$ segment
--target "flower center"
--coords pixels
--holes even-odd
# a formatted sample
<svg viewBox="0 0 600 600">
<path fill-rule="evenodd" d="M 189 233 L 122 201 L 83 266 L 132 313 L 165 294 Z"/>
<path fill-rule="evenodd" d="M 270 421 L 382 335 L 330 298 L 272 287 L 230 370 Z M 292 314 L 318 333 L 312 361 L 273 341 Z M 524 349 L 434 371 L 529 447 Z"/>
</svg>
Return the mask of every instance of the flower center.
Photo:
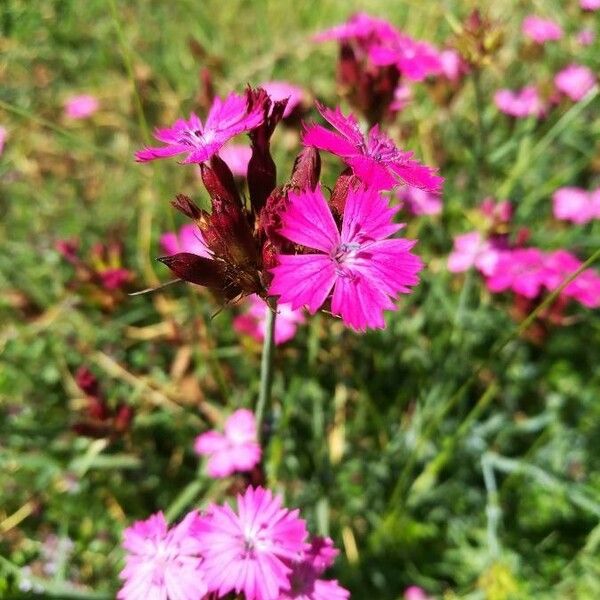
<svg viewBox="0 0 600 600">
<path fill-rule="evenodd" d="M 341 243 L 333 253 L 333 259 L 340 265 L 347 262 L 356 256 L 360 248 L 360 244 L 357 242 L 352 242 L 348 243 Z"/>
</svg>

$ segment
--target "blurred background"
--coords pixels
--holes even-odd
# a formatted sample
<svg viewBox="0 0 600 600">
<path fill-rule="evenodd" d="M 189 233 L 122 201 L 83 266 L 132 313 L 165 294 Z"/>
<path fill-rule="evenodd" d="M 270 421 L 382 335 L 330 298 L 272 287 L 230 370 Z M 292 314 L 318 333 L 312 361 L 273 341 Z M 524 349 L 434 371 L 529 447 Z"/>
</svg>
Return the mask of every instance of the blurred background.
<svg viewBox="0 0 600 600">
<path fill-rule="evenodd" d="M 160 262 L 159 236 L 184 223 L 168 203 L 179 192 L 207 203 L 195 169 L 167 161 L 137 165 L 132 154 L 150 141 L 151 129 L 206 109 L 208 82 L 219 96 L 270 80 L 286 80 L 304 89 L 305 120 L 318 119 L 313 99 L 350 109 L 336 82 L 337 45 L 312 43 L 311 34 L 339 23 L 359 9 L 384 18 L 416 38 L 449 47 L 472 9 L 480 8 L 501 42 L 478 74 L 479 99 L 470 74 L 449 96 L 428 82 L 414 85 L 414 98 L 386 128 L 425 163 L 438 166 L 446 180 L 440 214 L 403 217 L 427 266 L 420 285 L 387 319 L 387 329 L 358 336 L 324 313 L 311 318 L 277 353 L 269 445 L 263 459 L 269 485 L 301 509 L 313 532 L 332 536 L 342 551 L 333 573 L 355 598 L 401 599 L 407 586 L 419 585 L 433 598 L 600 598 L 600 318 L 597 310 L 576 306 L 558 323 L 537 318 L 517 327 L 536 305 L 518 306 L 509 295 L 491 295 L 476 273 L 451 274 L 446 267 L 454 236 L 476 227 L 475 207 L 487 196 L 514 202 L 513 228 L 527 230 L 528 244 L 548 250 L 567 248 L 584 260 L 600 247 L 600 224 L 569 225 L 552 219 L 551 194 L 562 185 L 600 186 L 600 114 L 597 96 L 559 109 L 546 120 L 510 120 L 491 101 L 498 88 L 521 88 L 534 80 L 549 88 L 555 72 L 576 60 L 599 72 L 600 45 L 579 46 L 573 39 L 585 25 L 598 33 L 598 14 L 581 12 L 576 0 L 483 2 L 341 1 L 142 0 L 4 0 L 0 6 L 0 125 L 6 133 L 0 158 L 0 597 L 113 598 L 118 588 L 122 528 L 161 509 L 173 520 L 191 507 L 226 498 L 244 479 L 209 480 L 192 450 L 194 437 L 240 406 L 253 407 L 258 389 L 260 343 L 233 330 L 232 320 L 242 307 L 221 307 L 201 289 L 179 283 L 149 295 L 126 295 L 172 279 Z M 566 33 L 562 41 L 538 51 L 523 43 L 520 23 L 529 12 L 558 20 Z M 298 122 L 279 128 L 271 145 L 282 184 L 300 147 Z M 324 159 L 324 181 L 331 184 L 341 169 L 337 160 Z M 81 95 L 92 96 L 72 108 L 69 102 Z"/>
</svg>

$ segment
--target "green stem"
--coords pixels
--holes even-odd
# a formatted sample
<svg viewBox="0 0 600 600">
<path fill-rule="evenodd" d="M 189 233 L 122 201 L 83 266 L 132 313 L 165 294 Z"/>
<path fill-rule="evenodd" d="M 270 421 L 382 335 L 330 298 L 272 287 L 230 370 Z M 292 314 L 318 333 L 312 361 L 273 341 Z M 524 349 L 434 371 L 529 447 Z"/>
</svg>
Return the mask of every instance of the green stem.
<svg viewBox="0 0 600 600">
<path fill-rule="evenodd" d="M 276 304 L 272 303 L 271 310 L 267 311 L 265 327 L 265 333 L 262 350 L 260 384 L 259 395 L 255 412 L 259 441 L 262 436 L 262 428 L 265 410 L 270 401 L 273 375 L 273 361 L 275 341 Z"/>
</svg>

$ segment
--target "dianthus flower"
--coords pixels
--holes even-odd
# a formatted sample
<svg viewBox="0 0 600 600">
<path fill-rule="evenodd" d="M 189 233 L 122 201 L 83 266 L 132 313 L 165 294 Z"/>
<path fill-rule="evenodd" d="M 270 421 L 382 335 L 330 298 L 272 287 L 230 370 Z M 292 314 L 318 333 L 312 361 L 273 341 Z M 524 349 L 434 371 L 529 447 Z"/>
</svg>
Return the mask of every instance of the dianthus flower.
<svg viewBox="0 0 600 600">
<path fill-rule="evenodd" d="M 399 200 L 404 203 L 402 208 L 406 208 L 412 215 L 436 215 L 442 213 L 442 202 L 439 197 L 425 190 L 414 187 L 406 187 L 400 189 L 397 195 Z"/>
<path fill-rule="evenodd" d="M 507 89 L 503 89 L 496 92 L 494 96 L 494 101 L 498 109 L 505 114 L 518 118 L 533 116 L 540 117 L 544 114 L 544 107 L 537 90 L 534 86 L 525 86 L 522 90 L 514 91 Z"/>
<path fill-rule="evenodd" d="M 282 507 L 282 497 L 262 488 L 249 487 L 244 494 L 237 497 L 237 512 L 227 505 L 221 506 L 212 505 L 202 519 L 198 532 L 198 539 L 204 559 L 203 568 L 208 588 L 222 596 L 230 592 L 243 593 L 246 600 L 277 600 L 282 590 L 286 589 L 292 569 L 288 565 L 304 548 L 307 532 L 305 522 L 298 515 L 298 510 L 291 511 Z"/>
<path fill-rule="evenodd" d="M 182 522 L 169 529 L 163 514 L 159 512 L 146 520 L 137 522 L 124 531 L 124 539 L 123 546 L 127 552 L 126 565 L 119 576 L 126 582 L 116 596 L 120 600 L 197 600 L 206 594 L 207 588 L 202 569 L 201 546 L 195 532 L 199 519 L 197 513 L 191 511 Z"/>
<path fill-rule="evenodd" d="M 542 251 L 536 248 L 518 248 L 502 252 L 498 258 L 493 272 L 488 275 L 486 282 L 489 290 L 495 293 L 510 290 L 527 298 L 534 298 L 539 295 L 546 280 L 546 275 L 544 271 L 544 255 Z"/>
<path fill-rule="evenodd" d="M 584 224 L 596 219 L 600 219 L 600 188 L 592 192 L 576 187 L 564 187 L 555 191 L 553 195 L 553 211 L 554 217 L 560 220 L 566 220 L 578 224 Z"/>
<path fill-rule="evenodd" d="M 219 152 L 220 158 L 227 164 L 234 176 L 239 177 L 246 177 L 249 163 L 252 153 L 251 147 L 240 144 L 227 143 L 223 146 Z"/>
<path fill-rule="evenodd" d="M 84 94 L 71 97 L 65 102 L 64 109 L 66 117 L 75 120 L 87 118 L 96 112 L 99 108 L 99 102 L 97 98 L 92 95 Z"/>
<path fill-rule="evenodd" d="M 267 311 L 272 310 L 266 302 L 256 295 L 250 295 L 247 300 L 247 308 L 244 313 L 236 317 L 233 321 L 233 328 L 239 333 L 245 334 L 250 336 L 258 342 L 262 342 L 265 336 Z M 301 311 L 297 310 L 293 310 L 289 304 L 282 303 L 277 305 L 277 315 L 275 323 L 275 329 L 274 338 L 276 346 L 282 344 L 290 340 L 295 336 L 298 325 L 305 322 L 305 318 Z"/>
<path fill-rule="evenodd" d="M 282 302 L 290 303 L 294 310 L 306 305 L 311 314 L 315 313 L 333 291 L 331 302 L 331 313 L 340 316 L 345 324 L 358 331 L 384 327 L 383 309 L 395 310 L 394 301 L 400 293 L 407 293 L 418 281 L 417 273 L 422 269 L 422 261 L 410 251 L 416 242 L 404 239 L 386 239 L 402 227 L 391 221 L 398 208 L 389 208 L 386 201 L 375 188 L 358 188 L 348 190 L 343 216 L 342 229 L 340 233 L 321 190 L 319 186 L 315 191 L 288 194 L 288 207 L 282 216 L 283 227 L 279 230 L 282 237 L 314 251 L 308 254 L 278 255 L 278 265 L 271 270 L 274 276 L 269 293 L 280 296 Z"/>
<path fill-rule="evenodd" d="M 254 415 L 249 409 L 238 409 L 225 421 L 224 432 L 210 431 L 202 434 L 196 438 L 194 449 L 197 454 L 208 456 L 207 471 L 211 477 L 219 478 L 226 477 L 235 472 L 244 472 L 249 471 L 260 461 L 261 449 L 257 439 L 257 427 Z"/>
<path fill-rule="evenodd" d="M 433 193 L 439 193 L 443 179 L 435 174 L 435 170 L 420 163 L 412 158 L 413 153 L 399 150 L 391 139 L 375 125 L 369 131 L 365 138 L 354 115 L 344 116 L 338 107 L 334 111 L 318 103 L 317 108 L 321 114 L 337 131 L 333 132 L 320 125 L 310 125 L 305 128 L 302 141 L 306 145 L 328 151 L 340 157 L 364 183 L 381 190 L 390 189 L 401 183 L 424 189 Z"/>
<path fill-rule="evenodd" d="M 143 162 L 173 156 L 179 154 L 188 153 L 182 163 L 203 163 L 219 152 L 222 146 L 229 140 L 237 135 L 250 130 L 261 124 L 264 119 L 263 106 L 257 102 L 253 102 L 253 97 L 249 90 L 245 98 L 232 92 L 225 100 L 215 97 L 204 124 L 196 114 L 192 113 L 189 120 L 179 119 L 170 128 L 156 129 L 153 136 L 166 146 L 146 148 L 136 153 L 136 160 Z"/>
<path fill-rule="evenodd" d="M 191 224 L 185 224 L 180 228 L 178 233 L 172 232 L 168 232 L 162 235 L 160 239 L 160 243 L 163 250 L 167 255 L 174 255 L 181 252 L 189 253 L 207 258 L 211 258 L 211 253 L 206 244 L 203 238 L 201 230 L 195 225 Z"/>
<path fill-rule="evenodd" d="M 283 118 L 286 118 L 292 114 L 296 108 L 301 105 L 304 97 L 304 91 L 299 87 L 284 81 L 271 81 L 260 84 L 260 87 L 265 90 L 273 102 L 275 102 L 287 99 L 287 103 L 283 114 Z"/>
<path fill-rule="evenodd" d="M 580 0 L 580 7 L 584 10 L 589 11 L 593 11 L 600 10 L 600 0 Z"/>
<path fill-rule="evenodd" d="M 385 39 L 394 39 L 397 34 L 397 30 L 386 20 L 375 17 L 363 12 L 359 12 L 352 16 L 344 23 L 333 27 L 318 33 L 313 36 L 313 40 L 317 42 L 322 42 L 336 40 L 340 41 L 344 40 L 353 39 L 369 41 L 374 39 L 378 40 Z"/>
<path fill-rule="evenodd" d="M 536 43 L 542 44 L 548 41 L 555 41 L 561 39 L 563 32 L 559 24 L 549 19 L 544 19 L 533 15 L 529 15 L 523 20 L 522 29 L 524 35 Z"/>
<path fill-rule="evenodd" d="M 593 44 L 596 36 L 595 32 L 591 29 L 587 28 L 584 28 L 577 34 L 576 39 L 578 43 L 582 46 L 588 46 Z"/>
<path fill-rule="evenodd" d="M 475 266 L 479 271 L 485 275 L 491 275 L 494 273 L 502 251 L 497 245 L 488 240 L 484 240 L 479 232 L 475 231 L 457 236 L 454 240 L 454 248 L 448 259 L 448 270 L 453 273 L 464 272 Z"/>
<path fill-rule="evenodd" d="M 594 73 L 587 67 L 575 64 L 571 64 L 556 75 L 554 81 L 556 88 L 575 102 L 582 100 L 589 91 L 594 87 L 596 80 Z"/>
<path fill-rule="evenodd" d="M 322 572 L 332 564 L 337 552 L 332 545 L 331 540 L 327 539 L 317 538 L 303 557 L 293 562 L 288 585 L 279 596 L 277 600 L 347 600 L 350 596 L 349 592 L 340 586 L 336 580 L 329 580 L 321 579 Z M 330 552 L 327 555 L 324 551 Z"/>
<path fill-rule="evenodd" d="M 407 588 L 404 593 L 404 600 L 431 600 L 429 596 L 426 593 L 421 587 L 412 585 Z"/>
</svg>

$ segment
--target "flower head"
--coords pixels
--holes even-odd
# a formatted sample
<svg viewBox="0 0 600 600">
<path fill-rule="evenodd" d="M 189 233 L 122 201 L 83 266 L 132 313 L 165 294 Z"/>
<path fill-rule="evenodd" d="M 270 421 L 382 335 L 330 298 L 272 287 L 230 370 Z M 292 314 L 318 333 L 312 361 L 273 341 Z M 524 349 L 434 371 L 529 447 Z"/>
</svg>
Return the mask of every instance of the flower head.
<svg viewBox="0 0 600 600">
<path fill-rule="evenodd" d="M 260 343 L 264 340 L 266 324 L 266 317 L 267 311 L 271 310 L 265 301 L 256 295 L 250 295 L 247 300 L 247 310 L 242 314 L 236 317 L 233 322 L 234 329 L 239 333 L 245 334 L 250 336 Z M 305 318 L 301 311 L 297 310 L 293 310 L 289 304 L 279 304 L 277 307 L 277 315 L 275 323 L 275 344 L 280 345 L 290 340 L 295 336 L 298 325 L 305 322 Z"/>
<path fill-rule="evenodd" d="M 593 44 L 596 36 L 595 32 L 589 28 L 584 28 L 577 34 L 576 39 L 578 43 L 582 46 L 588 46 Z"/>
<path fill-rule="evenodd" d="M 448 270 L 453 273 L 464 272 L 474 266 L 485 275 L 490 275 L 494 273 L 502 251 L 492 242 L 488 240 L 484 240 L 479 232 L 475 231 L 457 236 L 454 240 L 454 248 L 448 259 Z"/>
<path fill-rule="evenodd" d="M 415 242 L 403 239 L 386 239 L 402 227 L 391 222 L 398 209 L 388 207 L 386 201 L 375 188 L 349 189 L 345 205 L 341 234 L 321 190 L 319 186 L 313 191 L 290 193 L 280 234 L 291 241 L 311 249 L 312 253 L 278 256 L 278 265 L 272 271 L 274 277 L 269 294 L 280 296 L 282 302 L 289 302 L 294 310 L 306 305 L 310 313 L 314 314 L 329 296 L 332 290 L 331 313 L 340 316 L 345 324 L 358 331 L 384 327 L 383 310 L 395 310 L 394 300 L 401 293 L 407 293 L 418 281 L 417 273 L 422 269 L 421 260 L 410 251 Z"/>
<path fill-rule="evenodd" d="M 375 17 L 363 12 L 359 12 L 351 16 L 345 23 L 332 27 L 313 36 L 313 40 L 317 42 L 336 40 L 340 41 L 350 39 L 365 40 L 378 39 L 395 39 L 397 32 L 393 25 L 386 20 Z"/>
<path fill-rule="evenodd" d="M 412 585 L 407 588 L 404 593 L 404 600 L 430 600 L 429 596 L 426 593 L 421 587 Z"/>
<path fill-rule="evenodd" d="M 594 87 L 596 80 L 594 73 L 587 67 L 575 64 L 571 64 L 556 75 L 554 81 L 556 88 L 575 102 L 582 100 L 589 91 Z"/>
<path fill-rule="evenodd" d="M 252 151 L 250 147 L 245 145 L 228 143 L 221 148 L 219 155 L 223 161 L 227 164 L 234 176 L 239 177 L 246 177 L 248 168 L 248 164 L 252 155 Z"/>
<path fill-rule="evenodd" d="M 578 224 L 584 224 L 595 219 L 600 219 L 600 187 L 593 192 L 589 192 L 580 188 L 574 187 L 564 187 L 555 191 L 553 195 L 553 211 L 554 217 L 560 220 L 566 220 Z"/>
<path fill-rule="evenodd" d="M 273 102 L 275 102 L 287 99 L 287 103 L 283 112 L 283 118 L 286 118 L 292 114 L 296 108 L 300 106 L 304 98 L 304 91 L 299 87 L 284 81 L 271 81 L 260 84 L 260 87 L 265 90 Z"/>
<path fill-rule="evenodd" d="M 600 10 L 600 0 L 580 0 L 579 4 L 582 9 L 588 11 L 593 11 Z"/>
<path fill-rule="evenodd" d="M 542 251 L 536 248 L 518 248 L 501 252 L 496 262 L 494 270 L 488 276 L 486 282 L 489 290 L 495 293 L 503 291 L 510 290 L 527 298 L 535 298 L 541 291 L 545 281 L 544 262 L 544 255 Z"/>
<path fill-rule="evenodd" d="M 203 163 L 219 152 L 222 146 L 229 140 L 237 135 L 248 131 L 260 125 L 264 118 L 262 105 L 250 102 L 250 94 L 245 98 L 232 92 L 225 100 L 215 97 L 204 124 L 196 114 L 192 113 L 189 120 L 179 119 L 169 128 L 155 130 L 153 137 L 167 145 L 160 147 L 146 148 L 136 153 L 136 160 L 142 162 L 188 153 L 182 163 Z"/>
<path fill-rule="evenodd" d="M 126 582 L 116 596 L 120 600 L 142 600 L 159 599 L 196 600 L 206 595 L 207 589 L 202 570 L 201 547 L 194 530 L 200 520 L 196 512 L 190 512 L 182 522 L 169 529 L 163 514 L 159 512 L 144 521 L 139 521 L 124 531 L 124 539 L 123 546 L 127 552 L 126 565 L 119 576 Z"/>
<path fill-rule="evenodd" d="M 413 159 L 411 152 L 399 150 L 391 139 L 375 125 L 371 128 L 365 137 L 361 131 L 354 115 L 344 116 L 339 109 L 333 110 L 321 105 L 317 105 L 319 112 L 337 131 L 333 132 L 320 125 L 311 125 L 306 128 L 303 135 L 303 143 L 332 153 L 343 159 L 363 182 L 378 189 L 390 189 L 401 183 L 424 189 L 434 193 L 439 193 L 443 179 L 435 174 L 434 170 Z"/>
<path fill-rule="evenodd" d="M 84 95 L 71 96 L 65 103 L 64 107 L 65 117 L 72 119 L 84 119 L 91 116 L 93 114 L 99 109 L 99 102 L 97 98 L 91 95 L 83 94 Z"/>
<path fill-rule="evenodd" d="M 246 600 L 277 600 L 281 591 L 286 588 L 291 570 L 288 564 L 303 550 L 307 534 L 305 522 L 299 518 L 297 509 L 292 511 L 282 507 L 282 497 L 262 488 L 249 487 L 244 494 L 237 497 L 237 513 L 229 506 L 211 506 L 202 521 L 198 537 L 204 559 L 203 568 L 208 588 L 222 596 L 230 592 L 243 593 Z"/>
<path fill-rule="evenodd" d="M 210 431 L 202 434 L 196 438 L 194 449 L 200 455 L 208 456 L 207 470 L 209 475 L 216 478 L 226 477 L 235 472 L 244 472 L 249 471 L 260 461 L 261 449 L 257 439 L 257 428 L 254 414 L 246 409 L 238 409 L 226 420 L 223 434 L 216 431 Z"/>
<path fill-rule="evenodd" d="M 544 107 L 537 90 L 534 86 L 527 86 L 519 91 L 514 91 L 507 89 L 503 89 L 496 92 L 494 96 L 494 102 L 499 110 L 508 115 L 518 118 L 533 116 L 540 117 L 544 114 Z"/>
<path fill-rule="evenodd" d="M 442 213 L 442 202 L 439 197 L 425 190 L 414 187 L 406 187 L 399 190 L 397 196 L 412 215 L 436 215 Z"/>
<path fill-rule="evenodd" d="M 524 18 L 522 26 L 523 34 L 537 44 L 542 44 L 548 41 L 555 41 L 561 39 L 563 32 L 559 24 L 549 19 L 544 19 L 534 15 L 530 15 Z"/>
<path fill-rule="evenodd" d="M 160 244 L 166 255 L 174 255 L 181 252 L 190 253 L 202 257 L 211 258 L 212 255 L 205 242 L 201 231 L 194 223 L 183 224 L 178 233 L 172 232 L 168 232 L 162 235 L 160 239 Z"/>
</svg>

